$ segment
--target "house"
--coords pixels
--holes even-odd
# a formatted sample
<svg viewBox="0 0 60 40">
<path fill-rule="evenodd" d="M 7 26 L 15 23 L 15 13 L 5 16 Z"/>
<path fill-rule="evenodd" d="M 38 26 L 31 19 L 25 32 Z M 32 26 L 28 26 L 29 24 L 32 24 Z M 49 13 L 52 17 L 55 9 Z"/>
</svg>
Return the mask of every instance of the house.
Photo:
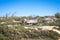
<svg viewBox="0 0 60 40">
<path fill-rule="evenodd" d="M 38 23 L 37 19 L 28 19 L 30 20 L 25 19 L 25 22 L 29 25 L 37 24 Z"/>
</svg>

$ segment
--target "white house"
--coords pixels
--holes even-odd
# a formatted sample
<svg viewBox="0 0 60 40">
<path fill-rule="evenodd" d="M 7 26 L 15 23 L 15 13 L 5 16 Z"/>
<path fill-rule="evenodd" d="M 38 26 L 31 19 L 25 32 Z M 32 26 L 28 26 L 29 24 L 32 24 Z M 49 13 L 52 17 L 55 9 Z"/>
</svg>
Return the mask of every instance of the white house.
<svg viewBox="0 0 60 40">
<path fill-rule="evenodd" d="M 27 20 L 25 18 L 26 23 L 30 25 L 38 23 L 37 19 L 33 19 Z"/>
</svg>

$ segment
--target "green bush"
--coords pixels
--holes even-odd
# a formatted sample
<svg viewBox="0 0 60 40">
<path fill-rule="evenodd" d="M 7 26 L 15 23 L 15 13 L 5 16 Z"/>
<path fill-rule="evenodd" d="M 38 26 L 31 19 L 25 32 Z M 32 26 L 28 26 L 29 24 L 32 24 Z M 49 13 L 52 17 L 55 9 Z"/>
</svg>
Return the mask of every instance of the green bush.
<svg viewBox="0 0 60 40">
<path fill-rule="evenodd" d="M 4 40 L 5 38 L 3 34 L 0 34 L 0 40 Z"/>
</svg>

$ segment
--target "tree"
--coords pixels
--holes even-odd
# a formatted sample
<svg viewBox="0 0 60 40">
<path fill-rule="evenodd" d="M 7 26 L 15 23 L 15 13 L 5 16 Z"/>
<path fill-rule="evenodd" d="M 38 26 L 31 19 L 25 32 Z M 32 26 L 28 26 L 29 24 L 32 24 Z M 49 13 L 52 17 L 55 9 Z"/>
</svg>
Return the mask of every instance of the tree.
<svg viewBox="0 0 60 40">
<path fill-rule="evenodd" d="M 56 18 L 60 18 L 60 13 L 56 13 L 55 16 Z"/>
<path fill-rule="evenodd" d="M 55 25 L 60 27 L 60 13 L 56 13 L 55 16 L 56 18 Z"/>
<path fill-rule="evenodd" d="M 60 27 L 60 19 L 58 19 L 55 21 L 55 25 Z"/>
</svg>

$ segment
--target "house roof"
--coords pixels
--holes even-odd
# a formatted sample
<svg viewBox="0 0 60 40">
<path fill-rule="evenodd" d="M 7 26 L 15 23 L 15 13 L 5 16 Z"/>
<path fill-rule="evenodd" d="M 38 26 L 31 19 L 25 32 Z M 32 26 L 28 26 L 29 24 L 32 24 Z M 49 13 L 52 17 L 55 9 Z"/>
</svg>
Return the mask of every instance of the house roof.
<svg viewBox="0 0 60 40">
<path fill-rule="evenodd" d="M 27 23 L 37 23 L 37 20 L 31 19 L 32 20 L 27 20 Z"/>
</svg>

